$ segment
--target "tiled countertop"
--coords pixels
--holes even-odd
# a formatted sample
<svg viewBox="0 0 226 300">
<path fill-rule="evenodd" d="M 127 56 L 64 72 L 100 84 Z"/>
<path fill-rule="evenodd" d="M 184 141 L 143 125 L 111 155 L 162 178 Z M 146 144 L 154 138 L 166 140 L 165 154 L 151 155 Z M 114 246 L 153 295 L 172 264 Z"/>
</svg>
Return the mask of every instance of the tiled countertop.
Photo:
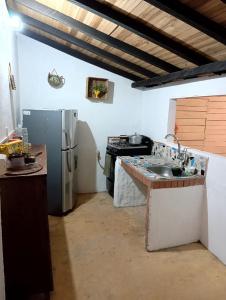
<svg viewBox="0 0 226 300">
<path fill-rule="evenodd" d="M 147 186 L 154 189 L 167 188 L 185 187 L 197 185 L 203 185 L 205 181 L 205 176 L 198 175 L 191 177 L 185 178 L 167 179 L 155 174 L 148 171 L 144 168 L 151 164 L 159 164 L 159 165 L 164 163 L 163 159 L 157 159 L 152 156 L 127 157 L 120 157 L 121 161 L 121 165 L 129 174 L 133 176 Z"/>
</svg>

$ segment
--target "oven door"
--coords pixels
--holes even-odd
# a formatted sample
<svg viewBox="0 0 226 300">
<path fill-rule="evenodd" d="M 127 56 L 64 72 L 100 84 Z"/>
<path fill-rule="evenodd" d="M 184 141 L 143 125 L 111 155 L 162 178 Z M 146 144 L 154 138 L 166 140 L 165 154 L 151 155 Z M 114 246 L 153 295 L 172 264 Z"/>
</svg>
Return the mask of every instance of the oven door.
<svg viewBox="0 0 226 300">
<path fill-rule="evenodd" d="M 113 154 L 108 151 L 107 150 L 107 155 L 108 153 L 111 157 L 111 162 L 109 175 L 110 176 L 106 177 L 106 187 L 109 194 L 113 197 L 114 195 L 114 187 L 115 171 L 115 163 L 117 156 Z"/>
</svg>

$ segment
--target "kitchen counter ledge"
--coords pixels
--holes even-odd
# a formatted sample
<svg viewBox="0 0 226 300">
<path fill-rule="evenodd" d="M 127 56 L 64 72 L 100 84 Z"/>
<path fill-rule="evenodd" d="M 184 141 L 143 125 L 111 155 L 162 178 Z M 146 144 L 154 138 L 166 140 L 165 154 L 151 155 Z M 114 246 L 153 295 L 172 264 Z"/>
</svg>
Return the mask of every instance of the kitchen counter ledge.
<svg viewBox="0 0 226 300">
<path fill-rule="evenodd" d="M 198 175 L 193 178 L 183 178 L 177 177 L 179 178 L 171 179 L 163 178 L 159 176 L 154 177 L 150 175 L 153 174 L 149 172 L 143 168 L 139 167 L 127 162 L 128 158 L 124 159 L 123 157 L 120 157 L 121 161 L 121 165 L 127 172 L 145 185 L 152 189 L 169 188 L 185 187 L 199 185 L 203 185 L 205 182 L 205 176 L 199 175 Z"/>
</svg>

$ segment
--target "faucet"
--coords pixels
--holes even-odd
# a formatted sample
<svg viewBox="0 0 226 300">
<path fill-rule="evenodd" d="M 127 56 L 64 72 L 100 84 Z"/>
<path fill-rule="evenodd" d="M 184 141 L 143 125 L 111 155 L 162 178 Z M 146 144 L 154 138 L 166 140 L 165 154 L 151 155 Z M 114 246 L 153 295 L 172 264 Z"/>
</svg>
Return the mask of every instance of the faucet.
<svg viewBox="0 0 226 300">
<path fill-rule="evenodd" d="M 175 134 L 170 134 L 170 133 L 166 135 L 165 138 L 165 139 L 170 136 L 175 138 L 176 141 L 178 145 L 178 154 L 177 158 L 180 160 L 183 160 L 184 159 L 184 155 L 185 154 L 181 153 L 181 147 L 178 139 Z"/>
</svg>

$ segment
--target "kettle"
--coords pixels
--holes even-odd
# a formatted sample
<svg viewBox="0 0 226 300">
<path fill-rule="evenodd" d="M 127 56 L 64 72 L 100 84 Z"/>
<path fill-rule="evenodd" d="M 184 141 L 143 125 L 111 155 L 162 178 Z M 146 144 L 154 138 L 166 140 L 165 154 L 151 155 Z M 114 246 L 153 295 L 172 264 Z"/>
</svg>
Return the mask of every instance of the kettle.
<svg viewBox="0 0 226 300">
<path fill-rule="evenodd" d="M 138 145 L 142 143 L 142 136 L 136 133 L 133 135 L 129 136 L 129 144 L 134 145 Z"/>
</svg>

